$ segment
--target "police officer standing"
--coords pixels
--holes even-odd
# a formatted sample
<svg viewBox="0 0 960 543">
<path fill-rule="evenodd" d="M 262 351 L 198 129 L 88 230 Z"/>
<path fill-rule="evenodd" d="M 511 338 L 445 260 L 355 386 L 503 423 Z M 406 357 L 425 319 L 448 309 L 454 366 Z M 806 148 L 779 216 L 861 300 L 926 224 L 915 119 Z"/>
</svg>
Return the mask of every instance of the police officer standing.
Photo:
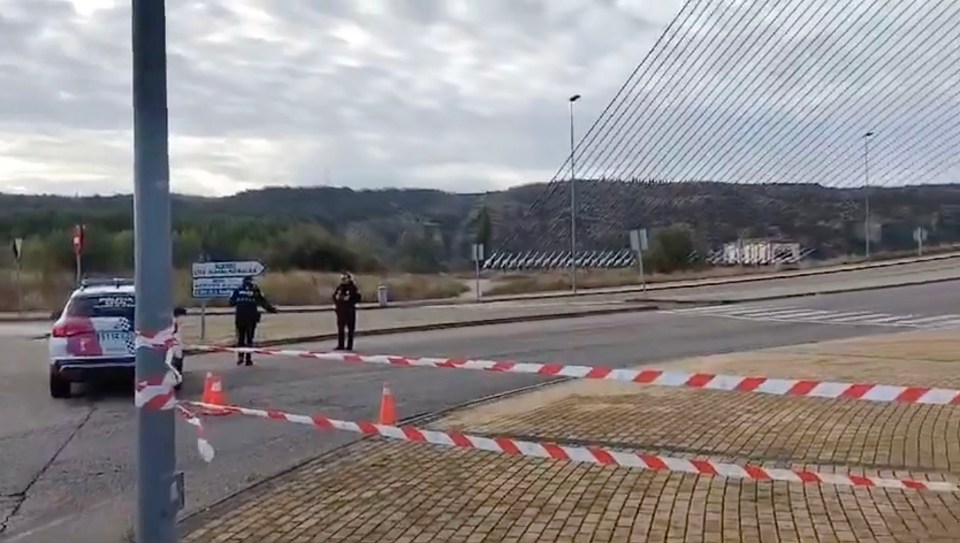
<svg viewBox="0 0 960 543">
<path fill-rule="evenodd" d="M 337 322 L 338 336 L 337 350 L 353 350 L 354 337 L 356 325 L 357 304 L 361 301 L 361 294 L 352 277 L 348 272 L 342 272 L 340 279 L 340 283 L 336 288 L 333 294 L 333 299 Z"/>
<path fill-rule="evenodd" d="M 243 278 L 242 284 L 232 293 L 229 302 L 231 306 L 235 307 L 235 324 L 237 336 L 236 347 L 252 347 L 256 329 L 261 317 L 259 306 L 271 313 L 276 313 L 277 309 L 264 297 L 260 289 L 253 281 L 252 277 L 248 276 Z M 252 353 L 237 353 L 237 365 L 245 364 L 247 366 L 252 366 Z"/>
</svg>

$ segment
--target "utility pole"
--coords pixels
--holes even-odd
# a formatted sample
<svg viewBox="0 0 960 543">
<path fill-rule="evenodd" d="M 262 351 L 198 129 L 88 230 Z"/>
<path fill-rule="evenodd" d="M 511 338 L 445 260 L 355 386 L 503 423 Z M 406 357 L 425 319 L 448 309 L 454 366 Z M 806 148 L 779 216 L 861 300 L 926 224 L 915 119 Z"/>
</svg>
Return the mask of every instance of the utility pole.
<svg viewBox="0 0 960 543">
<path fill-rule="evenodd" d="M 574 94 L 569 98 L 570 140 L 570 198 L 571 230 L 570 240 L 571 242 L 571 287 L 574 294 L 577 292 L 577 269 L 576 252 L 577 246 L 576 242 L 577 220 L 576 181 L 575 152 L 574 111 L 574 103 L 582 97 L 578 94 Z"/>
<path fill-rule="evenodd" d="M 864 153 L 865 175 L 865 183 L 864 187 L 865 197 L 864 227 L 865 247 L 865 256 L 868 261 L 871 257 L 871 248 L 870 208 L 869 163 L 869 146 L 870 138 L 874 137 L 874 132 L 871 131 L 864 134 Z"/>
<path fill-rule="evenodd" d="M 172 325 L 172 263 L 169 176 L 165 22 L 165 0 L 132 0 L 133 105 L 134 113 L 134 197 L 136 328 L 138 332 L 150 336 Z M 139 408 L 137 418 L 137 504 L 136 543 L 175 543 L 178 505 L 175 450 L 174 411 Z M 141 347 L 136 350 L 136 380 L 139 382 L 166 373 L 165 353 L 160 349 Z"/>
</svg>

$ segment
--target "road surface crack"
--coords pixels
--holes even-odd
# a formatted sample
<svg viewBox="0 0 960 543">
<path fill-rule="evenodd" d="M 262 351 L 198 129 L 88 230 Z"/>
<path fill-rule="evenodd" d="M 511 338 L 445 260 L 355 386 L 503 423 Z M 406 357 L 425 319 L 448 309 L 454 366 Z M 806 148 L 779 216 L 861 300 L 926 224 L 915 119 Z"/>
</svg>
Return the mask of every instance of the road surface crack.
<svg viewBox="0 0 960 543">
<path fill-rule="evenodd" d="M 88 410 L 84 416 L 50 458 L 30 480 L 22 491 L 2 497 L 0 499 L 12 499 L 13 504 L 9 511 L 0 518 L 0 536 L 6 531 L 11 520 L 18 514 L 20 509 L 25 502 L 31 489 L 45 474 L 58 458 L 59 456 L 89 421 L 96 410 L 96 406 L 90 406 Z"/>
</svg>

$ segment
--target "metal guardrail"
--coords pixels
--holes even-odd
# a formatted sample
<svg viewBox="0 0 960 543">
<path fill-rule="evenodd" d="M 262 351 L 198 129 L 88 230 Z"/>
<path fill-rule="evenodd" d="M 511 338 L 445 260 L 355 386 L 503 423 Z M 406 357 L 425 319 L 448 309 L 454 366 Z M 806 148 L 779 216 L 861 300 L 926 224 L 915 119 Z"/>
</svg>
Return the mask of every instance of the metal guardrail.
<svg viewBox="0 0 960 543">
<path fill-rule="evenodd" d="M 529 251 L 521 253 L 497 252 L 488 257 L 482 264 L 483 270 L 507 271 L 566 269 L 571 266 L 571 253 L 567 251 Z M 578 252 L 576 258 L 577 267 L 581 269 L 619 269 L 637 266 L 636 254 L 628 249 L 615 251 L 590 251 Z M 764 266 L 771 265 L 795 264 L 812 254 L 813 249 L 805 249 L 797 255 L 787 251 L 778 251 L 772 257 L 744 264 Z M 706 255 L 704 259 L 707 263 L 717 266 L 725 265 L 723 250 L 716 250 Z M 700 255 L 693 251 L 687 259 L 692 263 L 700 260 Z"/>
<path fill-rule="evenodd" d="M 482 267 L 486 270 L 499 270 L 558 269 L 569 268 L 573 259 L 569 251 L 555 251 L 551 252 L 537 251 L 530 251 L 522 253 L 497 252 L 493 254 L 483 262 Z M 585 269 L 608 269 L 627 268 L 636 265 L 636 255 L 628 249 L 614 251 L 585 251 L 576 253 L 576 263 L 578 268 Z"/>
</svg>

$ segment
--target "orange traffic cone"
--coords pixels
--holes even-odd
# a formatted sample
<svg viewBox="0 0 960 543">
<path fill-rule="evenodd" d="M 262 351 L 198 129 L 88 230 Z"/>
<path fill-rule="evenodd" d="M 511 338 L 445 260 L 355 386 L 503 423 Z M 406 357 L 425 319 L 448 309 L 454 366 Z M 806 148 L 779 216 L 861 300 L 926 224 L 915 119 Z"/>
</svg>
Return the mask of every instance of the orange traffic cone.
<svg viewBox="0 0 960 543">
<path fill-rule="evenodd" d="M 201 399 L 202 403 L 219 406 L 226 406 L 227 402 L 221 378 L 209 371 L 206 376 L 203 393 Z M 227 414 L 227 410 L 208 410 L 210 414 Z"/>
<path fill-rule="evenodd" d="M 386 425 L 396 425 L 397 420 L 396 415 L 396 406 L 389 385 L 385 383 L 382 390 L 381 402 L 379 416 L 379 424 Z"/>
</svg>

